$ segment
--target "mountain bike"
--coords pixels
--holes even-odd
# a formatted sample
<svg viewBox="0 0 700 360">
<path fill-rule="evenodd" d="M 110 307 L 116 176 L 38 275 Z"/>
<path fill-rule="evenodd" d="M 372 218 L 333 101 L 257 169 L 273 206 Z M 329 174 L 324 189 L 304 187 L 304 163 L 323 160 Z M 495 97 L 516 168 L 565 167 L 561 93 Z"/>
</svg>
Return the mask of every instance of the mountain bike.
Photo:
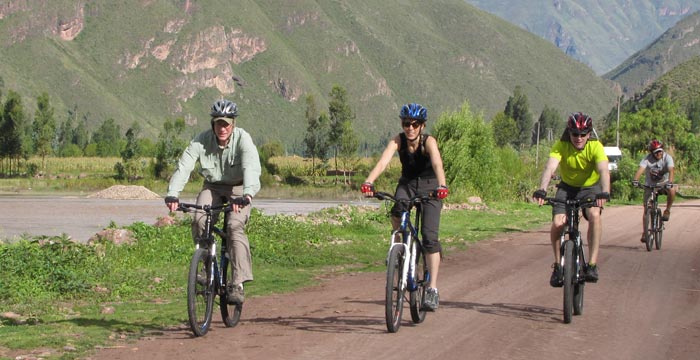
<svg viewBox="0 0 700 360">
<path fill-rule="evenodd" d="M 397 332 L 400 328 L 406 291 L 408 291 L 411 317 L 414 323 L 420 323 L 424 321 L 427 311 L 422 305 L 430 279 L 430 274 L 427 268 L 425 254 L 417 229 L 419 229 L 422 213 L 420 204 L 433 198 L 434 194 L 422 195 L 417 195 L 407 200 L 400 200 L 385 192 L 375 192 L 374 197 L 378 199 L 392 202 L 398 204 L 402 208 L 399 228 L 391 233 L 391 242 L 387 257 L 387 272 L 385 294 L 385 313 L 387 329 L 392 333 Z M 416 209 L 414 223 L 410 222 L 412 209 Z"/>
<path fill-rule="evenodd" d="M 226 244 L 226 232 L 212 223 L 213 216 L 219 213 L 224 212 L 224 225 L 232 209 L 231 204 L 224 203 L 216 206 L 179 203 L 178 211 L 187 212 L 200 212 L 205 214 L 205 226 L 204 231 L 200 238 L 196 239 L 195 249 L 189 268 L 187 287 L 187 303 L 189 323 L 191 329 L 196 336 L 202 336 L 207 333 L 211 325 L 215 296 L 219 295 L 219 305 L 223 321 L 226 327 L 233 327 L 238 324 L 243 307 L 241 303 L 228 303 L 227 286 L 233 286 L 233 277 L 234 271 L 233 264 L 229 257 Z M 248 205 L 248 198 L 238 198 L 233 200 L 237 204 L 243 206 Z M 217 252 L 217 237 L 220 241 L 220 252 Z"/>
<path fill-rule="evenodd" d="M 581 315 L 583 311 L 584 288 L 585 284 L 585 276 L 588 265 L 585 258 L 585 253 L 579 228 L 580 212 L 596 204 L 596 198 L 558 200 L 560 199 L 548 197 L 545 200 L 547 204 L 552 205 L 555 203 L 560 203 L 565 205 L 566 217 L 566 223 L 560 236 L 560 248 L 561 258 L 560 263 L 563 274 L 563 303 L 564 323 L 570 323 L 572 319 L 572 315 Z"/>
<path fill-rule="evenodd" d="M 643 223 L 645 231 L 644 235 L 646 250 L 651 251 L 655 244 L 657 250 L 661 249 L 663 233 L 665 225 L 662 219 L 662 212 L 658 205 L 658 196 L 664 194 L 661 190 L 665 189 L 665 185 L 655 185 L 651 186 L 644 184 L 639 184 L 638 187 L 644 189 L 650 189 L 650 195 L 644 206 L 644 212 Z"/>
</svg>

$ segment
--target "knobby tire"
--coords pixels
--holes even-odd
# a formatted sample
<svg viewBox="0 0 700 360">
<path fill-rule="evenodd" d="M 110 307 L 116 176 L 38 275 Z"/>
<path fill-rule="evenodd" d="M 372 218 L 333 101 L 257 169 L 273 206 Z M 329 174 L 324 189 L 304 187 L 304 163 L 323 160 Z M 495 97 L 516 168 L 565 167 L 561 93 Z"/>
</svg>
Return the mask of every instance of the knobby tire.
<svg viewBox="0 0 700 360">
<path fill-rule="evenodd" d="M 660 250 L 662 245 L 662 240 L 664 227 L 661 210 L 657 208 L 656 218 L 657 220 L 656 224 L 656 229 L 655 246 L 657 250 Z"/>
<path fill-rule="evenodd" d="M 202 336 L 206 334 L 211 326 L 213 305 L 215 293 L 214 282 L 211 278 L 212 273 L 211 269 L 213 265 L 208 249 L 200 248 L 195 251 L 191 261 L 188 277 L 188 285 L 187 289 L 188 299 L 187 303 L 189 322 L 191 329 L 196 336 Z M 197 274 L 203 274 L 206 278 L 206 284 L 197 283 Z"/>
<path fill-rule="evenodd" d="M 654 227 L 655 223 L 654 214 L 652 213 L 654 210 L 647 206 L 645 212 L 644 218 L 645 236 L 645 244 L 647 251 L 652 251 L 652 247 L 654 242 L 655 234 Z"/>
<path fill-rule="evenodd" d="M 564 263 L 562 268 L 563 272 L 563 307 L 564 323 L 568 324 L 572 321 L 572 316 L 574 292 L 574 270 L 575 272 L 573 256 L 573 244 L 571 240 L 568 240 L 563 243 L 563 257 Z"/>
<path fill-rule="evenodd" d="M 234 272 L 233 268 L 233 264 L 226 255 L 222 255 L 222 276 L 224 280 L 223 286 L 220 297 L 220 308 L 223 321 L 226 327 L 235 327 L 239 322 L 241 315 L 243 304 L 238 303 L 229 305 L 227 297 L 227 286 L 233 286 L 233 276 Z"/>
<path fill-rule="evenodd" d="M 404 258 L 405 258 L 405 247 L 401 245 L 394 245 L 391 249 L 387 265 L 386 293 L 385 304 L 386 325 L 389 332 L 394 333 L 398 331 L 401 324 L 401 319 L 402 315 L 405 289 L 402 289 L 400 285 L 401 281 Z"/>
<path fill-rule="evenodd" d="M 411 291 L 409 297 L 411 317 L 414 323 L 420 323 L 424 321 L 427 313 L 427 310 L 422 306 L 428 283 L 427 274 L 428 274 L 426 261 L 425 259 L 425 255 L 421 250 L 416 241 L 414 241 L 414 247 L 413 251 L 416 255 L 415 270 L 415 280 L 417 287 L 415 291 Z"/>
<path fill-rule="evenodd" d="M 574 288 L 573 313 L 575 315 L 582 315 L 583 313 L 584 285 L 585 287 L 584 271 L 585 263 L 584 265 L 583 249 L 581 246 L 578 250 L 579 253 L 576 260 L 577 265 L 576 267 L 580 272 L 574 281 L 575 281 Z"/>
</svg>

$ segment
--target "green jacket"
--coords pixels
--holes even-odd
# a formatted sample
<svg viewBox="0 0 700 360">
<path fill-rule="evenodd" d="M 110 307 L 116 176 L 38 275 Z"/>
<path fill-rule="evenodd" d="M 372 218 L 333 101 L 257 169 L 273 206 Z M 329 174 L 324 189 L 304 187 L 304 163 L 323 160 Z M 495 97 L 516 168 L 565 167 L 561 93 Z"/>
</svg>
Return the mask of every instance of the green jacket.
<svg viewBox="0 0 700 360">
<path fill-rule="evenodd" d="M 236 186 L 243 185 L 243 195 L 249 195 L 253 198 L 260 189 L 260 183 L 261 167 L 258 153 L 250 135 L 243 129 L 236 127 L 227 145 L 222 148 L 217 143 L 216 137 L 212 129 L 206 130 L 195 137 L 180 157 L 177 168 L 170 180 L 167 195 L 177 197 L 184 188 L 198 160 L 201 166 L 200 174 L 204 177 L 205 183 Z"/>
</svg>

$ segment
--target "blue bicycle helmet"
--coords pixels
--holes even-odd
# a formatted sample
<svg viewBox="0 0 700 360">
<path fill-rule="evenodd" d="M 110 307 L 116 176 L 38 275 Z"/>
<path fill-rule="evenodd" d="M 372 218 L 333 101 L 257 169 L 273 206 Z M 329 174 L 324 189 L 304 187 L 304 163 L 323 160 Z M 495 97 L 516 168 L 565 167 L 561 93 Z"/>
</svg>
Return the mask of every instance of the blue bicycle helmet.
<svg viewBox="0 0 700 360">
<path fill-rule="evenodd" d="M 399 117 L 402 119 L 414 119 L 424 123 L 427 119 L 427 109 L 421 105 L 416 103 L 411 103 L 409 104 L 405 104 L 401 109 Z"/>
</svg>

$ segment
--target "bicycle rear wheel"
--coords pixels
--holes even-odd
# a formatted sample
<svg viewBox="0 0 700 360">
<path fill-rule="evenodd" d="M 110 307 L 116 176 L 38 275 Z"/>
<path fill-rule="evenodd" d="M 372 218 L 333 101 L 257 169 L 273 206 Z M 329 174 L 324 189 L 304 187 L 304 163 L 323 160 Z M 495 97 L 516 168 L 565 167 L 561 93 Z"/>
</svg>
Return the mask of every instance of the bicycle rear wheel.
<svg viewBox="0 0 700 360">
<path fill-rule="evenodd" d="M 414 323 L 419 323 L 423 322 L 426 316 L 427 312 L 422 306 L 425 293 L 429 279 L 429 275 L 425 259 L 425 255 L 417 243 L 414 241 L 414 254 L 416 254 L 416 260 L 414 265 L 415 273 L 415 277 L 414 282 L 418 285 L 416 289 L 410 292 L 409 300 L 410 306 L 411 318 Z"/>
<path fill-rule="evenodd" d="M 573 248 L 573 244 L 571 240 L 568 240 L 563 243 L 563 255 L 564 263 L 562 268 L 563 274 L 563 303 L 564 323 L 570 323 L 572 319 L 573 302 L 574 294 L 574 275 Z"/>
<path fill-rule="evenodd" d="M 233 264 L 226 255 L 223 255 L 222 262 L 222 267 L 223 289 L 221 289 L 219 300 L 222 319 L 226 327 L 233 327 L 237 325 L 240 319 L 243 305 L 239 303 L 233 304 L 228 303 L 227 286 L 230 286 L 234 284 L 233 279 Z"/>
<path fill-rule="evenodd" d="M 650 207 L 646 207 L 644 217 L 645 239 L 645 244 L 647 251 L 651 251 L 654 241 L 655 234 L 654 229 L 654 218 L 653 211 Z"/>
<path fill-rule="evenodd" d="M 656 227 L 655 246 L 657 250 L 660 250 L 662 245 L 662 240 L 664 227 L 661 210 L 657 208 L 656 215 Z"/>
<path fill-rule="evenodd" d="M 207 248 L 199 248 L 195 252 L 192 258 L 188 278 L 188 285 L 187 289 L 188 297 L 188 314 L 190 327 L 196 336 L 204 336 L 208 331 L 211 324 L 213 305 L 213 300 L 215 295 L 214 282 L 211 277 L 213 272 L 213 260 Z"/>
<path fill-rule="evenodd" d="M 401 324 L 401 319 L 403 307 L 405 289 L 401 285 L 403 264 L 405 257 L 405 248 L 401 245 L 396 245 L 391 248 L 387 266 L 385 309 L 386 323 L 388 331 L 392 333 L 397 332 Z"/>
</svg>

